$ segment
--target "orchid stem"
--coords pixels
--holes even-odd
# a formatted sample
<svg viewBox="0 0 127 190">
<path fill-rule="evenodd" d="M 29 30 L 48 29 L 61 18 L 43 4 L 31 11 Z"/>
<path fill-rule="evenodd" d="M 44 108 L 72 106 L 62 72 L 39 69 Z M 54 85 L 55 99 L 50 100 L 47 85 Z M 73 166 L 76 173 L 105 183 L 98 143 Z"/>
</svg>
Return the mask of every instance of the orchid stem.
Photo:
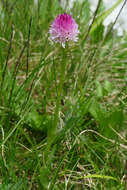
<svg viewBox="0 0 127 190">
<path fill-rule="evenodd" d="M 59 114 L 61 103 L 61 99 L 63 87 L 64 82 L 65 78 L 66 66 L 66 62 L 67 52 L 65 48 L 62 48 L 62 56 L 61 71 L 60 71 L 61 73 L 60 80 L 57 93 L 56 107 L 55 110 L 54 117 L 51 128 L 49 129 L 47 130 L 49 130 L 48 135 L 48 140 L 46 154 L 47 155 L 54 140 L 56 134 L 56 130 L 59 120 Z"/>
</svg>

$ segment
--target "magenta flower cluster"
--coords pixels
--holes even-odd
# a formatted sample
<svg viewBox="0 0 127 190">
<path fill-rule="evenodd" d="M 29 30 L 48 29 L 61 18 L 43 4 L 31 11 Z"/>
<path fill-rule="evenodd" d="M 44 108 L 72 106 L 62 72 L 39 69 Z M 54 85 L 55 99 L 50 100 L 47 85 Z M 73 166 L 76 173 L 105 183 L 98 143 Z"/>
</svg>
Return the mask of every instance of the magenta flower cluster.
<svg viewBox="0 0 127 190">
<path fill-rule="evenodd" d="M 70 41 L 75 41 L 75 43 L 78 39 L 78 35 L 79 31 L 78 29 L 78 25 L 72 17 L 71 15 L 64 13 L 65 14 L 61 14 L 56 17 L 51 26 L 49 31 L 51 40 L 57 42 L 61 43 L 64 48 L 65 46 L 65 42 Z"/>
</svg>

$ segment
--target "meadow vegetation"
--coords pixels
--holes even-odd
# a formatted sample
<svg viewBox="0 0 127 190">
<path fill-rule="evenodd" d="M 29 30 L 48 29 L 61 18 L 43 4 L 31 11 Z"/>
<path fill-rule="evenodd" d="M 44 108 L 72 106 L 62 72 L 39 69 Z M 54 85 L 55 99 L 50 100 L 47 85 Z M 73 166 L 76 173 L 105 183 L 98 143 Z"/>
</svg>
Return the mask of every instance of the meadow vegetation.
<svg viewBox="0 0 127 190">
<path fill-rule="evenodd" d="M 33 0 L 24 0 L 20 1 L 10 0 L 0 1 L 0 156 L 0 189 L 3 190 L 112 190 L 127 190 L 127 100 L 127 36 L 125 32 L 123 36 L 117 36 L 117 31 L 113 30 L 114 21 L 105 31 L 103 24 L 103 20 L 113 11 L 115 7 L 106 12 L 101 1 L 99 1 L 98 6 L 94 14 L 91 15 L 89 1 L 85 0 L 81 3 L 75 2 L 73 9 L 69 12 L 78 24 L 80 32 L 78 42 L 71 42 L 65 47 L 63 55 L 63 49 L 59 43 L 52 43 L 49 39 L 49 29 L 54 18 L 65 11 L 61 8 L 58 0 L 41 0 L 35 5 Z M 56 118 L 56 128 L 53 127 L 57 99 L 59 92 L 59 85 L 61 78 L 61 65 L 66 62 L 66 68 L 59 105 L 58 118 Z"/>
</svg>

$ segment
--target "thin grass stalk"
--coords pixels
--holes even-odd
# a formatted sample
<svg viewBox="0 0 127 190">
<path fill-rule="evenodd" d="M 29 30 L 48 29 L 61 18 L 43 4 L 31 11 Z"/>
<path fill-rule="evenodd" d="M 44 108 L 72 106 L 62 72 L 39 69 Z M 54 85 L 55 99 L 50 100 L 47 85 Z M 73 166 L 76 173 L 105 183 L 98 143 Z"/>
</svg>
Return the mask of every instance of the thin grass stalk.
<svg viewBox="0 0 127 190">
<path fill-rule="evenodd" d="M 53 178 L 49 187 L 49 190 L 53 190 L 55 185 L 56 180 L 59 172 L 62 166 L 64 160 L 68 153 L 64 155 L 63 154 L 62 158 L 58 164 L 55 174 Z"/>
<path fill-rule="evenodd" d="M 8 134 L 5 138 L 3 142 L 0 143 L 0 148 L 4 145 L 13 134 L 16 130 L 17 128 L 21 126 L 21 124 L 24 120 L 26 114 L 27 115 L 28 114 L 31 108 L 31 106 L 24 114 L 24 116 L 23 114 L 19 121 L 17 121 L 17 122 L 12 130 L 10 130 Z"/>
<path fill-rule="evenodd" d="M 13 4 L 11 6 L 9 12 L 11 14 L 15 7 L 15 6 L 18 1 L 19 0 L 15 0 Z"/>
<path fill-rule="evenodd" d="M 41 2 L 38 0 L 37 7 L 37 11 L 38 23 L 39 25 L 40 15 L 40 10 Z"/>
<path fill-rule="evenodd" d="M 11 52 L 12 47 L 13 35 L 13 24 L 11 28 L 11 33 L 9 46 L 7 55 L 6 60 L 6 61 L 2 74 L 1 87 L 0 86 L 1 90 L 1 92 L 3 87 L 5 76 L 7 71 L 7 67 L 9 59 Z"/>
<path fill-rule="evenodd" d="M 37 73 L 33 79 L 31 84 L 29 92 L 24 102 L 21 107 L 20 114 L 18 115 L 21 115 L 22 111 L 25 110 L 25 109 L 27 105 L 29 100 L 32 93 L 32 91 L 34 87 L 34 86 L 38 73 Z"/>
<path fill-rule="evenodd" d="M 100 7 L 102 0 L 99 0 L 97 6 L 97 7 L 94 14 L 93 19 L 89 27 L 86 35 L 84 36 L 83 41 L 83 42 L 86 41 L 87 37 L 88 39 L 89 34 L 94 22 L 95 22 L 96 17 L 98 13 L 98 11 Z"/>
<path fill-rule="evenodd" d="M 9 4 L 8 0 L 6 0 L 5 5 L 6 11 L 8 11 L 9 5 Z"/>
<path fill-rule="evenodd" d="M 6 127 L 8 126 L 10 119 L 12 115 L 11 108 L 13 102 L 12 99 L 13 96 L 14 98 L 13 93 L 15 87 L 16 77 L 18 72 L 20 60 L 24 52 L 25 48 L 25 45 L 22 49 L 17 61 L 15 65 L 15 66 L 12 76 L 12 86 L 11 87 L 9 96 L 7 106 L 9 110 L 8 114 L 4 117 L 3 116 L 2 123 L 3 123 L 7 126 Z"/>
<path fill-rule="evenodd" d="M 20 96 L 20 93 L 26 89 L 24 88 L 28 85 L 26 84 L 29 84 L 30 81 L 34 80 L 34 77 L 36 79 L 38 72 L 39 74 L 40 68 L 42 68 L 43 65 L 44 67 L 44 59 L 43 57 L 40 61 L 40 62 L 37 66 L 25 80 L 23 83 L 18 89 L 15 95 L 15 100 L 18 101 L 18 98 L 16 97 Z"/>
<path fill-rule="evenodd" d="M 31 29 L 32 21 L 32 17 L 31 15 L 29 26 L 28 36 L 27 45 L 27 56 L 26 69 L 26 78 L 28 76 L 29 64 L 29 53 L 30 39 Z"/>
<path fill-rule="evenodd" d="M 20 61 L 23 55 L 24 51 L 26 47 L 24 44 L 24 47 L 22 49 L 17 61 L 15 65 L 14 71 L 13 72 L 13 76 L 12 74 L 13 78 L 12 85 L 10 92 L 10 94 L 8 100 L 8 106 L 10 106 L 11 101 L 13 93 L 14 87 L 15 87 L 16 77 L 18 72 Z"/>
<path fill-rule="evenodd" d="M 127 0 L 125 0 L 117 16 L 115 20 L 112 24 L 104 39 L 103 42 L 104 44 L 107 39 L 109 35 L 113 29 L 113 28 L 117 21 L 123 9 L 127 2 Z"/>
<path fill-rule="evenodd" d="M 33 90 L 36 85 L 35 83 L 36 83 L 37 80 L 38 82 L 37 77 L 40 71 L 41 70 L 39 70 L 38 69 L 34 76 L 32 80 L 29 92 L 26 98 L 21 107 L 20 113 L 19 116 L 22 112 L 23 110 L 25 113 L 25 109 L 28 103 L 31 96 Z M 43 56 L 40 60 L 40 64 L 42 61 L 43 63 L 43 65 L 41 66 L 44 66 L 44 62 L 43 62 L 44 60 Z M 26 78 L 26 82 L 27 80 L 29 78 Z M 42 67 L 41 68 L 42 70 Z"/>
<path fill-rule="evenodd" d="M 4 9 L 5 7 L 5 1 L 3 0 L 1 0 L 3 7 Z"/>
</svg>

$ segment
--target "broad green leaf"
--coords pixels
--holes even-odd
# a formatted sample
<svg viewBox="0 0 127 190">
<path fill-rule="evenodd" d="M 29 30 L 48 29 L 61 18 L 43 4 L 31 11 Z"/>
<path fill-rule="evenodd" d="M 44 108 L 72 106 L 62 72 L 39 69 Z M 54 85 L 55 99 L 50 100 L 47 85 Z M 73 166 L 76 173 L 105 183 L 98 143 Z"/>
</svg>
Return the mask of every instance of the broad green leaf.
<svg viewBox="0 0 127 190">
<path fill-rule="evenodd" d="M 89 109 L 90 114 L 97 120 L 95 121 L 98 121 L 100 125 L 104 126 L 106 121 L 106 114 L 107 116 L 106 112 L 107 114 L 105 107 L 104 107 L 99 103 L 98 103 L 96 99 L 93 99 L 93 100 Z"/>
<path fill-rule="evenodd" d="M 112 84 L 112 83 L 106 80 L 104 83 L 104 88 L 108 93 L 112 92 L 113 89 Z"/>
<path fill-rule="evenodd" d="M 42 167 L 40 171 L 40 182 L 43 187 L 47 189 L 50 181 L 49 175 L 50 177 L 50 173 L 48 169 L 49 168 L 43 167 Z"/>
<path fill-rule="evenodd" d="M 43 114 L 45 115 L 41 115 L 35 110 L 31 110 L 30 114 L 29 112 L 27 118 L 25 122 L 28 123 L 29 126 L 35 130 L 40 131 L 46 132 L 47 134 L 47 130 L 48 128 L 51 124 L 51 119 L 50 115 L 47 115 Z"/>
<path fill-rule="evenodd" d="M 96 96 L 99 97 L 103 97 L 103 90 L 102 86 L 98 80 L 96 83 L 97 88 L 96 86 Z"/>
</svg>

